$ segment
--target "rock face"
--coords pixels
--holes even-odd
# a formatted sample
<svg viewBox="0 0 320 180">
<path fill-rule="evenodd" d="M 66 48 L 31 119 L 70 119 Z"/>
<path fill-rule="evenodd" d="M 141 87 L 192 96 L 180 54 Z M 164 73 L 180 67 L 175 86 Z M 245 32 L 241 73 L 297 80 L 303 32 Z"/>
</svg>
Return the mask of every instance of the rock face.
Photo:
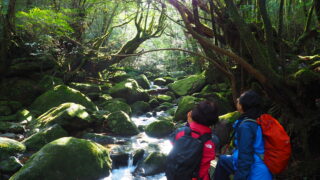
<svg viewBox="0 0 320 180">
<path fill-rule="evenodd" d="M 150 98 L 147 92 L 142 89 L 134 79 L 128 79 L 124 81 L 117 84 L 111 88 L 110 88 L 109 92 L 112 97 L 117 98 L 121 98 L 126 99 L 127 102 L 131 104 L 137 101 L 149 101 Z"/>
<path fill-rule="evenodd" d="M 0 137 L 0 161 L 8 158 L 18 153 L 23 153 L 26 149 L 26 147 L 21 143 L 15 140 L 14 140 L 7 138 Z"/>
<path fill-rule="evenodd" d="M 147 103 L 143 101 L 139 101 L 135 102 L 135 103 L 131 105 L 132 109 L 134 115 L 140 115 L 145 113 L 149 111 L 150 109 L 150 105 Z"/>
<path fill-rule="evenodd" d="M 144 161 L 137 167 L 136 171 L 143 176 L 151 176 L 160 173 L 164 172 L 165 170 L 166 155 L 165 155 L 162 153 L 156 152 L 152 152 L 152 153 L 148 155 Z"/>
<path fill-rule="evenodd" d="M 149 89 L 150 87 L 150 82 L 147 77 L 143 74 L 140 75 L 134 78 L 141 87 L 145 89 Z"/>
<path fill-rule="evenodd" d="M 63 103 L 69 102 L 73 102 L 79 104 L 80 104 L 88 109 L 93 111 L 97 110 L 97 106 L 86 96 L 79 91 L 63 85 L 59 85 L 39 96 L 32 104 L 30 108 L 40 114 L 44 113 L 45 112 L 54 107 L 58 106 Z"/>
<path fill-rule="evenodd" d="M 193 97 L 194 96 L 186 96 L 182 98 L 178 104 L 178 107 L 175 113 L 174 118 L 175 121 L 186 121 L 187 119 L 187 113 L 195 106 L 197 102 L 201 101 L 201 99 Z"/>
<path fill-rule="evenodd" d="M 180 96 L 190 95 L 201 90 L 205 85 L 205 83 L 206 83 L 204 74 L 200 74 L 196 75 L 193 75 L 181 80 L 179 80 L 173 83 L 168 86 L 170 90 L 171 90 L 176 94 Z"/>
<path fill-rule="evenodd" d="M 46 145 L 39 151 L 33 155 L 21 169 L 10 178 L 10 180 L 34 180 L 38 179 L 47 180 L 95 180 L 106 177 L 110 174 L 111 164 L 111 160 L 109 156 L 109 153 L 106 148 L 96 143 L 86 140 L 78 139 L 69 137 L 65 137 L 54 141 Z"/>
<path fill-rule="evenodd" d="M 124 102 L 120 101 L 121 100 L 112 99 L 108 101 L 107 101 L 101 105 L 103 109 L 111 113 L 118 111 L 122 111 L 128 114 L 129 115 L 131 115 L 132 111 L 130 106 Z"/>
<path fill-rule="evenodd" d="M 128 136 L 135 135 L 139 133 L 139 131 L 137 127 L 134 123 L 126 113 L 122 111 L 119 111 L 112 113 L 107 116 L 106 115 L 106 120 L 104 121 L 104 125 L 111 131 L 116 134 L 121 135 Z"/>
<path fill-rule="evenodd" d="M 174 129 L 174 124 L 172 122 L 163 120 L 161 121 L 156 121 L 152 123 L 147 126 L 145 131 L 147 135 L 152 137 L 161 138 L 165 137 L 171 133 Z"/>
<path fill-rule="evenodd" d="M 23 141 L 21 142 L 26 146 L 28 150 L 34 150 L 36 151 L 40 149 L 45 145 L 48 143 L 49 143 L 54 140 L 59 139 L 59 138 L 68 136 L 68 134 L 60 125 L 56 124 L 52 126 L 44 129 L 33 135 L 27 138 Z"/>
<path fill-rule="evenodd" d="M 32 120 L 28 126 L 28 127 L 33 133 L 38 129 L 43 129 L 43 128 L 51 126 L 55 124 L 59 124 L 62 127 L 67 131 L 80 130 L 87 127 L 89 124 L 93 122 L 93 120 L 87 112 L 85 107 L 81 105 L 73 103 L 64 103 L 57 107 L 52 108 L 48 111 L 40 116 L 36 119 Z"/>
</svg>

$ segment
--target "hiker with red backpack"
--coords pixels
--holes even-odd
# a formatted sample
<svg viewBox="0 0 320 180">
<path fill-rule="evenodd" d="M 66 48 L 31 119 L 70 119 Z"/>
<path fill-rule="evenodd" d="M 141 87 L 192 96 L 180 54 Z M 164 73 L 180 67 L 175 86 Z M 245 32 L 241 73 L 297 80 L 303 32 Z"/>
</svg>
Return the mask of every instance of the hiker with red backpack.
<svg viewBox="0 0 320 180">
<path fill-rule="evenodd" d="M 167 158 L 166 166 L 166 174 L 167 180 L 210 180 L 209 174 L 210 164 L 211 160 L 215 160 L 215 145 L 212 140 L 212 134 L 211 126 L 218 122 L 218 116 L 217 107 L 215 103 L 208 101 L 202 101 L 191 110 L 188 114 L 188 121 L 187 125 L 177 130 L 172 134 L 170 139 L 173 144 L 173 148 L 169 154 Z"/>
</svg>

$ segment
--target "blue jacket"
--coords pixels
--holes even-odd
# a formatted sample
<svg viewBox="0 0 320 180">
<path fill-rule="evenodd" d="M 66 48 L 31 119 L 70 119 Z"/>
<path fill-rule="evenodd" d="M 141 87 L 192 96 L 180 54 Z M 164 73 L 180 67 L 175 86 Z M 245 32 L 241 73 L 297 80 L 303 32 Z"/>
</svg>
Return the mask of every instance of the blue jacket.
<svg viewBox="0 0 320 180">
<path fill-rule="evenodd" d="M 264 152 L 264 143 L 262 135 L 262 131 L 260 126 L 257 123 L 248 121 L 242 123 L 243 119 L 240 119 L 235 122 L 233 126 L 235 129 L 235 144 L 236 148 L 233 153 L 233 162 L 235 173 L 234 180 L 272 180 L 272 175 L 271 173 L 263 161 L 261 156 L 263 156 Z"/>
</svg>

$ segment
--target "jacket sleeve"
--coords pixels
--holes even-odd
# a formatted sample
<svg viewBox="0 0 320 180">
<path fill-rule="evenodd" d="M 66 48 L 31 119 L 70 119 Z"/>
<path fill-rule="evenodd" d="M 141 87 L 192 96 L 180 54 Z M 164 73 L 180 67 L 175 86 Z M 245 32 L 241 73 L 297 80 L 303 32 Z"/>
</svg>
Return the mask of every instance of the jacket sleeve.
<svg viewBox="0 0 320 180">
<path fill-rule="evenodd" d="M 255 134 L 254 127 L 257 126 L 250 122 L 240 125 L 240 126 L 237 130 L 237 138 L 236 136 L 238 143 L 238 151 L 239 151 L 237 163 L 237 169 L 235 173 L 234 180 L 246 180 L 248 177 L 250 173 L 251 169 L 251 165 L 253 164 L 254 159 L 253 155 L 254 153 L 254 149 L 253 147 L 255 138 Z"/>
</svg>

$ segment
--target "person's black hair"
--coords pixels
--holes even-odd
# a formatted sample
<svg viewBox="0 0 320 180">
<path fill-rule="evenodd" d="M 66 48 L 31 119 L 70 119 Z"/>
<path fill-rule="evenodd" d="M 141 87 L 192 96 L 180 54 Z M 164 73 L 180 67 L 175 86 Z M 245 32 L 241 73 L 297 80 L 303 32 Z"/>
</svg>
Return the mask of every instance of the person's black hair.
<svg viewBox="0 0 320 180">
<path fill-rule="evenodd" d="M 206 126 L 210 126 L 217 123 L 218 121 L 218 110 L 217 105 L 213 102 L 205 100 L 206 101 L 202 101 L 197 105 L 193 108 L 191 114 L 192 120 L 198 123 Z"/>
<path fill-rule="evenodd" d="M 239 102 L 241 105 L 244 112 L 243 116 L 256 119 L 257 118 L 262 114 L 261 107 L 262 102 L 261 98 L 259 94 L 252 90 L 248 90 L 241 94 L 239 98 Z"/>
</svg>

